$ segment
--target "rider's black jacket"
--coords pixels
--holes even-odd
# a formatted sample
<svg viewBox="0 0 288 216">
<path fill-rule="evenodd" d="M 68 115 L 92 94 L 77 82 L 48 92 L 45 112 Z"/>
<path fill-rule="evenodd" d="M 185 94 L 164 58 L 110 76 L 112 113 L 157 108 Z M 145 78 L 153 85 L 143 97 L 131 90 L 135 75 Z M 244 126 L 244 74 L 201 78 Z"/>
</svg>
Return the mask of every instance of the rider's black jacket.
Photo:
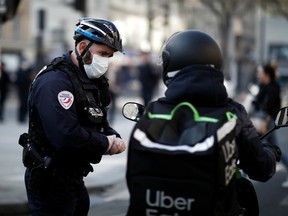
<svg viewBox="0 0 288 216">
<path fill-rule="evenodd" d="M 244 107 L 235 101 L 229 98 L 224 83 L 224 77 L 222 72 L 210 66 L 196 65 L 184 68 L 176 73 L 167 86 L 164 97 L 149 103 L 144 112 L 143 116 L 135 126 L 130 137 L 127 162 L 126 180 L 130 196 L 130 202 L 127 215 L 145 215 L 148 211 L 171 215 L 176 212 L 180 215 L 225 215 L 239 215 L 243 211 L 258 211 L 257 200 L 250 185 L 238 176 L 239 172 L 232 172 L 238 159 L 241 164 L 236 165 L 241 168 L 251 179 L 264 182 L 271 178 L 275 172 L 276 164 L 276 158 L 273 147 L 262 143 Z M 172 120 L 164 114 L 171 114 L 176 106 L 183 102 L 187 102 L 194 106 L 201 116 L 214 115 L 210 113 L 223 113 L 224 109 L 237 115 L 237 119 L 233 131 L 230 135 L 235 137 L 235 142 L 227 141 L 233 143 L 234 148 L 236 142 L 235 157 L 232 161 L 233 165 L 227 166 L 218 158 L 195 154 L 183 155 L 174 151 L 178 143 L 196 143 L 192 141 L 196 133 L 205 133 L 206 129 L 190 130 L 193 126 L 188 116 L 184 109 L 177 117 L 176 110 Z M 193 207 L 181 208 L 177 205 L 166 205 L 164 199 L 175 200 L 175 204 L 180 200 L 194 200 Z M 231 181 L 224 186 L 213 180 L 214 176 L 220 177 L 221 170 L 225 169 L 225 174 L 232 174 Z M 209 164 L 218 164 L 209 170 Z M 242 182 L 245 182 L 245 187 L 242 191 Z M 193 134 L 189 137 L 181 134 Z M 228 152 L 233 154 L 232 147 Z M 206 188 L 210 192 L 203 192 Z M 226 133 L 229 127 L 225 127 Z M 175 138 L 176 142 L 170 141 Z M 217 148 L 224 149 L 218 146 Z"/>
<path fill-rule="evenodd" d="M 267 145 L 262 144 L 260 138 L 252 124 L 244 107 L 228 97 L 224 83 L 224 77 L 222 72 L 209 66 L 196 65 L 187 67 L 177 72 L 168 84 L 164 97 L 149 103 L 144 112 L 143 116 L 135 126 L 130 137 L 127 162 L 126 180 L 130 196 L 130 202 L 127 215 L 145 215 L 149 211 L 171 214 L 182 212 L 178 215 L 202 215 L 238 215 L 245 209 L 257 210 L 257 200 L 250 185 L 245 182 L 245 190 L 240 186 L 245 181 L 233 172 L 230 183 L 225 185 L 218 185 L 212 180 L 214 173 L 218 171 L 219 166 L 223 166 L 226 172 L 227 165 L 218 162 L 222 159 L 196 155 L 192 156 L 173 152 L 179 141 L 182 145 L 184 138 L 186 142 L 193 140 L 196 133 L 206 132 L 202 130 L 186 130 L 193 127 L 190 121 L 184 117 L 191 118 L 183 109 L 177 118 L 175 113 L 173 125 L 164 114 L 175 112 L 174 108 L 182 102 L 187 102 L 194 106 L 200 115 L 223 113 L 223 109 L 228 110 L 237 115 L 236 125 L 231 136 L 235 136 L 235 142 L 227 141 L 237 145 L 235 157 L 232 163 L 236 163 L 239 158 L 240 163 L 238 166 L 253 179 L 259 181 L 267 181 L 275 173 L 276 161 L 274 150 Z M 162 198 L 172 200 L 176 203 L 180 200 L 188 200 L 192 197 L 195 201 L 192 208 L 180 208 L 176 205 L 170 208 L 160 202 Z M 183 134 L 194 133 L 189 137 L 179 136 Z M 218 165 L 208 170 L 207 168 L 213 163 Z M 207 189 L 211 194 L 205 192 L 201 189 Z M 168 153 L 162 149 L 170 149 Z M 152 118 L 153 114 L 158 117 Z M 209 183 L 203 186 L 204 182 Z M 230 173 L 229 168 L 226 173 Z M 172 139 L 176 140 L 175 144 Z"/>
<path fill-rule="evenodd" d="M 190 66 L 183 69 L 174 76 L 169 84 L 165 94 L 167 100 L 173 102 L 181 102 L 186 101 L 190 102 L 197 107 L 197 106 L 206 107 L 216 107 L 228 103 L 228 105 L 234 108 L 238 117 L 236 129 L 236 142 L 239 152 L 240 167 L 251 179 L 264 182 L 271 178 L 275 172 L 276 164 L 276 158 L 273 152 L 273 149 L 261 143 L 260 138 L 252 124 L 246 111 L 242 105 L 231 99 L 227 95 L 226 89 L 223 83 L 223 73 L 209 66 Z"/>
<path fill-rule="evenodd" d="M 103 154 L 105 154 L 108 147 L 108 140 L 106 135 L 116 134 L 116 136 L 120 137 L 118 133 L 109 126 L 107 119 L 107 107 L 110 102 L 107 79 L 103 76 L 99 79 L 91 80 L 73 63 L 70 57 L 71 51 L 59 58 L 57 65 L 48 65 L 48 68 L 38 75 L 32 85 L 29 97 L 30 135 L 30 143 L 44 156 L 52 156 L 55 168 L 61 170 L 68 170 L 69 172 L 85 170 L 92 163 L 99 163 Z M 93 123 L 93 113 L 89 112 L 90 108 L 94 108 L 100 112 L 100 117 Z"/>
</svg>

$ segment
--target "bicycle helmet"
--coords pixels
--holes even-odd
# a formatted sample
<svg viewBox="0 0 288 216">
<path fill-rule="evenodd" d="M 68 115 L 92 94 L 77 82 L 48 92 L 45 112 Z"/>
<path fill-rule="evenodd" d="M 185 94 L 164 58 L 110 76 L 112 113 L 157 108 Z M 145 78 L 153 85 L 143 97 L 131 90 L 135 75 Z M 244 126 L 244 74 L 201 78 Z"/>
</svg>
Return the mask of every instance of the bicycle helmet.
<svg viewBox="0 0 288 216">
<path fill-rule="evenodd" d="M 80 41 L 84 39 L 87 39 L 92 42 L 104 44 L 118 51 L 123 52 L 122 44 L 122 40 L 120 37 L 119 31 L 113 23 L 107 20 L 102 19 L 86 18 L 81 18 L 77 24 L 75 25 L 77 26 L 74 33 L 74 37 L 73 37 L 76 43 L 76 44 Z"/>
<path fill-rule="evenodd" d="M 158 64 L 162 66 L 163 81 L 167 85 L 172 77 L 181 69 L 188 66 L 193 65 L 208 65 L 213 67 L 217 69 L 221 69 L 223 63 L 222 54 L 220 48 L 215 40 L 207 34 L 203 32 L 196 30 L 185 30 L 187 31 L 178 32 L 174 33 L 165 43 L 161 51 L 159 60 Z"/>
</svg>

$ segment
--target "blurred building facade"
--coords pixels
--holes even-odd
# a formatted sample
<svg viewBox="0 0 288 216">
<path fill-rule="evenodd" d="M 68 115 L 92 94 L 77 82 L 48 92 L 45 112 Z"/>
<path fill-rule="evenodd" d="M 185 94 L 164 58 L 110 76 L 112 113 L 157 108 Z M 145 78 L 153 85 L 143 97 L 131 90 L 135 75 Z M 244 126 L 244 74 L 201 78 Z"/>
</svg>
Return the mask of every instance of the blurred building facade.
<svg viewBox="0 0 288 216">
<path fill-rule="evenodd" d="M 121 33 L 125 49 L 130 50 L 159 50 L 163 42 L 170 33 L 184 29 L 186 25 L 179 17 L 180 12 L 177 1 L 165 1 L 157 0 L 153 1 L 145 0 L 125 0 L 121 1 L 113 0 L 91 0 L 81 1 L 84 5 L 84 10 L 80 11 L 76 9 L 74 5 L 76 0 L 21 0 L 15 17 L 2 25 L 0 39 L 2 59 L 7 62 L 7 66 L 10 71 L 16 69 L 20 63 L 21 56 L 24 56 L 32 62 L 36 64 L 42 65 L 56 55 L 61 54 L 68 49 L 73 49 L 74 45 L 73 36 L 75 25 L 80 17 L 85 16 L 109 19 L 115 22 Z"/>
<path fill-rule="evenodd" d="M 14 18 L 1 25 L 0 40 L 0 45 L 1 57 L 5 62 L 7 59 L 7 68 L 12 71 L 18 67 L 23 56 L 39 67 L 43 65 L 54 57 L 74 48 L 73 36 L 75 25 L 80 17 L 84 16 L 102 18 L 112 20 L 120 30 L 124 45 L 125 51 L 128 54 L 138 50 L 150 51 L 158 53 L 164 41 L 174 32 L 189 28 L 200 29 L 212 35 L 221 44 L 220 32 L 217 24 L 217 20 L 209 10 L 201 4 L 201 0 L 89 0 L 21 0 Z M 263 31 L 263 11 L 259 13 L 250 12 L 241 17 L 237 17 L 234 21 L 234 25 L 236 56 L 236 60 L 259 62 L 267 58 L 266 49 L 268 49 L 264 41 L 268 41 L 272 36 L 281 43 L 288 44 L 288 38 L 283 39 L 288 32 L 288 21 L 275 21 L 275 18 L 265 15 L 265 28 Z M 239 67 L 239 70 L 246 70 L 245 67 Z M 281 32 L 281 34 L 273 34 L 277 31 Z M 276 36 L 283 35 L 280 39 Z"/>
</svg>

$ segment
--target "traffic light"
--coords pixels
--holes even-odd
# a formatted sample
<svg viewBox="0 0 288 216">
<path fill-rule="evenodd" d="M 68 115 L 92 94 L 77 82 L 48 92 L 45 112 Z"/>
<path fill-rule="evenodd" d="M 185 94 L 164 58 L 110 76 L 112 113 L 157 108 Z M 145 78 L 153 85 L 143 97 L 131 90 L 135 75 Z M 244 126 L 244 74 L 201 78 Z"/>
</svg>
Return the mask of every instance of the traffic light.
<svg viewBox="0 0 288 216">
<path fill-rule="evenodd" d="M 75 9 L 80 11 L 84 13 L 85 13 L 86 7 L 86 0 L 74 0 L 74 7 Z"/>
<path fill-rule="evenodd" d="M 39 15 L 38 20 L 38 27 L 40 31 L 43 31 L 45 28 L 45 10 L 41 9 L 38 11 L 38 17 Z"/>
<path fill-rule="evenodd" d="M 163 15 L 164 19 L 164 24 L 166 27 L 169 23 L 170 11 L 170 7 L 169 2 L 165 2 L 163 5 L 164 13 L 164 17 Z"/>
<path fill-rule="evenodd" d="M 10 19 L 13 18 L 16 12 L 18 6 L 20 2 L 20 0 L 0 0 L 0 20 L 2 23 L 5 22 Z"/>
</svg>

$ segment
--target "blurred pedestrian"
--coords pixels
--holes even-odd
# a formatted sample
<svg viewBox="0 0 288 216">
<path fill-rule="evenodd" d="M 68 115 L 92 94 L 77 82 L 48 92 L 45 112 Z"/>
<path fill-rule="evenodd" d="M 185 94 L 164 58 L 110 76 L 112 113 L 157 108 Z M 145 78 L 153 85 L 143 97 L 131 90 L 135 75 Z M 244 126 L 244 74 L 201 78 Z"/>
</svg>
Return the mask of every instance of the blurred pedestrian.
<svg viewBox="0 0 288 216">
<path fill-rule="evenodd" d="M 264 65 L 259 65 L 257 69 L 257 77 L 259 84 L 259 91 L 254 100 L 253 103 L 256 112 L 261 112 L 264 120 L 264 124 L 262 124 L 264 128 L 262 129 L 263 133 L 267 132 L 274 127 L 274 123 L 277 113 L 281 106 L 281 90 L 280 86 L 277 81 L 277 76 L 276 69 L 275 65 L 269 63 Z M 279 145 L 277 138 L 277 133 L 271 133 L 267 138 L 267 142 Z M 288 159 L 283 153 L 281 161 L 288 172 Z M 288 187 L 288 176 L 286 181 L 281 185 L 284 187 Z"/>
<path fill-rule="evenodd" d="M 9 87 L 11 83 L 11 80 L 7 71 L 6 72 L 5 63 L 3 62 L 1 62 L 0 67 L 0 121 L 3 121 L 4 119 L 4 114 L 5 104 L 9 90 Z"/>
<path fill-rule="evenodd" d="M 122 67 L 116 64 L 110 63 L 109 68 L 107 72 L 107 77 L 109 81 L 109 89 L 111 100 L 111 102 L 109 108 L 109 122 L 111 125 L 114 121 L 116 113 L 117 107 L 117 100 L 119 96 L 121 93 L 122 89 L 120 77 L 120 68 Z"/>
<path fill-rule="evenodd" d="M 16 83 L 18 94 L 19 103 L 17 116 L 18 114 L 18 122 L 21 123 L 25 123 L 26 121 L 27 114 L 28 108 L 28 102 L 27 104 L 29 90 L 31 83 L 34 77 L 34 71 L 32 65 L 31 66 L 27 60 L 23 60 L 22 64 L 21 65 L 16 74 Z"/>
<path fill-rule="evenodd" d="M 159 79 L 160 78 L 155 67 L 152 63 L 150 59 L 149 53 L 147 52 L 142 51 L 140 54 L 140 58 L 141 62 L 139 66 L 138 65 L 139 75 L 139 80 L 141 84 L 141 96 L 143 100 L 145 107 L 154 95 Z"/>
<path fill-rule="evenodd" d="M 110 57 L 117 51 L 123 52 L 120 35 L 115 25 L 108 20 L 89 18 L 81 18 L 77 24 L 74 33 L 75 46 L 74 50 L 54 59 L 39 72 L 32 83 L 28 101 L 29 105 L 29 131 L 20 136 L 19 142 L 23 147 L 23 162 L 26 168 L 25 183 L 29 206 L 33 216 L 44 215 L 63 215 L 84 216 L 88 214 L 90 200 L 83 178 L 93 171 L 92 164 L 100 163 L 103 155 L 112 155 L 121 153 L 126 149 L 125 144 L 120 136 L 109 124 L 107 120 L 107 108 L 110 102 L 108 81 L 104 75 L 107 71 Z"/>
<path fill-rule="evenodd" d="M 276 117 L 277 113 L 281 106 L 281 91 L 280 86 L 277 82 L 275 69 L 271 64 L 267 64 L 265 65 L 259 65 L 257 69 L 257 77 L 259 84 L 259 91 L 255 98 L 253 102 L 254 107 L 254 111 L 263 113 L 265 124 L 263 124 L 264 129 L 262 130 L 266 132 L 274 126 L 274 121 Z M 269 142 L 276 144 L 276 137 L 274 133 L 267 138 Z"/>
</svg>

